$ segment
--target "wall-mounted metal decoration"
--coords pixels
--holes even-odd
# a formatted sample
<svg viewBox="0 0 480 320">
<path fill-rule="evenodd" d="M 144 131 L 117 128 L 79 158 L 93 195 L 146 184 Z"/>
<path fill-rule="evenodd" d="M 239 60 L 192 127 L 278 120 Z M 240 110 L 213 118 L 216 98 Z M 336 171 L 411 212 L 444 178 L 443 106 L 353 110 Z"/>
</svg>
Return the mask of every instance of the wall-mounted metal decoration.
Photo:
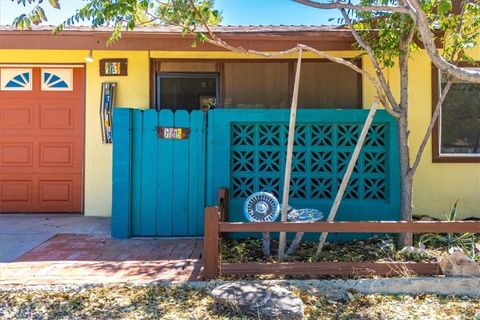
<svg viewBox="0 0 480 320">
<path fill-rule="evenodd" d="M 190 131 L 190 128 L 174 127 L 159 127 L 161 126 L 157 127 L 158 138 L 165 139 L 175 139 L 177 140 L 188 139 Z"/>
<path fill-rule="evenodd" d="M 112 111 L 115 105 L 116 82 L 102 82 L 102 88 L 100 110 L 100 117 L 102 136 L 102 141 L 104 144 L 108 144 L 112 143 L 112 129 L 113 125 L 112 120 Z"/>
<path fill-rule="evenodd" d="M 127 59 L 101 59 L 99 63 L 100 63 L 100 76 L 127 76 L 127 65 L 128 67 Z"/>
</svg>

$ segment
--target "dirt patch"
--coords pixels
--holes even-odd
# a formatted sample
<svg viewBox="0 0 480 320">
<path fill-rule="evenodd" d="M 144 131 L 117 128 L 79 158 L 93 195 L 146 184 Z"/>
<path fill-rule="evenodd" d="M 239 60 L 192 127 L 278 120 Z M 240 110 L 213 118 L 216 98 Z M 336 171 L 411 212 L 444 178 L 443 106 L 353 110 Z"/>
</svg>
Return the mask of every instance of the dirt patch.
<svg viewBox="0 0 480 320">
<path fill-rule="evenodd" d="M 396 245 L 396 239 L 392 237 L 386 236 L 384 237 L 374 237 L 364 240 L 355 240 L 343 243 L 327 243 L 319 257 L 315 256 L 318 243 L 309 241 L 303 241 L 295 254 L 288 256 L 284 261 L 312 262 L 319 261 L 342 262 L 361 262 L 365 261 L 378 262 L 408 261 L 419 262 L 436 262 L 438 257 L 442 255 L 446 250 L 444 247 L 426 248 L 428 255 L 412 254 L 400 254 L 399 249 Z M 275 239 L 271 241 L 271 256 L 265 257 L 262 252 L 262 239 L 221 239 L 221 256 L 222 262 L 236 263 L 257 262 L 275 262 L 277 258 L 277 253 L 278 243 Z"/>
</svg>

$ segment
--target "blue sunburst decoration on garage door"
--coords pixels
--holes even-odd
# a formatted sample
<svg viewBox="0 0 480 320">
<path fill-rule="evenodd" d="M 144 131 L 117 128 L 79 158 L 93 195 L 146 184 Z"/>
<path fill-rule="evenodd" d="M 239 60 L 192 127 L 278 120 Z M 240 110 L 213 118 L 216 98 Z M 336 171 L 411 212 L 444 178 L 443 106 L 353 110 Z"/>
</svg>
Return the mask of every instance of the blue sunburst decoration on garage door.
<svg viewBox="0 0 480 320">
<path fill-rule="evenodd" d="M 72 69 L 42 69 L 42 91 L 68 91 L 72 90 Z"/>
<path fill-rule="evenodd" d="M 10 69 L 6 68 L 1 70 L 1 76 L 0 74 L 1 82 L 1 90 L 7 90 L 28 91 L 32 89 L 31 81 L 31 69 Z"/>
<path fill-rule="evenodd" d="M 8 88 L 25 88 L 28 84 L 30 80 L 30 76 L 28 72 L 26 72 L 16 76 L 7 83 L 6 86 Z"/>
<path fill-rule="evenodd" d="M 68 88 L 68 86 L 66 82 L 56 75 L 54 74 L 48 73 L 44 73 L 44 82 L 47 87 L 52 88 Z"/>
</svg>

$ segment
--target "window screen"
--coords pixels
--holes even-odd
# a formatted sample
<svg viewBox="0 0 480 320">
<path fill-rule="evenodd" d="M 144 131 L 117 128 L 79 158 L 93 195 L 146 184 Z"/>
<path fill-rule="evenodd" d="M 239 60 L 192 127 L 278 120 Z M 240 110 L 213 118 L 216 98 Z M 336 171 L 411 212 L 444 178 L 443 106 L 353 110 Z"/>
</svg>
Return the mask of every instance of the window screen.
<svg viewBox="0 0 480 320">
<path fill-rule="evenodd" d="M 239 107 L 252 108 L 285 108 L 289 106 L 288 67 L 288 62 L 226 62 L 224 70 L 225 82 L 225 99 L 224 106 L 227 108 Z"/>
<path fill-rule="evenodd" d="M 347 67 L 331 62 L 313 62 L 303 61 L 301 70 L 298 103 L 298 108 L 361 108 L 359 78 L 359 74 Z"/>
</svg>

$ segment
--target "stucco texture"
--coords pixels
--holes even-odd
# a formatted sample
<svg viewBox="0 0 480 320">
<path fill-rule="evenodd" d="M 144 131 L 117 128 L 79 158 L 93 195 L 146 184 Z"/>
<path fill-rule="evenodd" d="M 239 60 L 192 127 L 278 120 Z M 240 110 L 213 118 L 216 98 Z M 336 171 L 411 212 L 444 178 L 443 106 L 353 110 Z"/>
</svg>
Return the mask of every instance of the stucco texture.
<svg viewBox="0 0 480 320">
<path fill-rule="evenodd" d="M 84 207 L 84 214 L 91 216 L 111 216 L 112 156 L 112 146 L 102 144 L 101 133 L 99 126 L 99 108 L 101 88 L 101 82 L 114 81 L 118 83 L 116 106 L 121 107 L 149 108 L 149 58 L 226 58 L 231 59 L 238 58 L 245 59 L 246 56 L 228 52 L 179 52 L 111 51 L 93 51 L 94 62 L 85 64 L 86 70 L 86 129 Z M 414 196 L 415 214 L 432 216 L 442 218 L 448 212 L 455 201 L 459 199 L 459 218 L 473 216 L 480 217 L 480 163 L 432 163 L 431 143 L 429 141 L 414 180 Z M 414 157 L 431 117 L 431 62 L 422 50 L 412 55 L 409 73 L 411 84 L 409 92 L 410 113 L 409 118 L 411 157 Z M 89 51 L 83 50 L 0 50 L 0 63 L 85 63 L 84 59 Z M 120 77 L 99 77 L 99 58 L 128 58 L 128 76 Z M 373 100 L 375 93 L 372 86 L 364 79 L 363 93 L 364 107 L 368 108 Z M 399 75 L 397 71 L 386 70 L 387 78 L 394 92 L 398 96 Z M 363 57 L 363 68 L 372 71 L 368 58 Z M 353 57 L 356 52 L 337 52 L 336 54 L 345 57 Z M 474 58 L 480 60 L 480 48 L 473 52 Z M 314 57 L 310 53 L 304 57 Z"/>
<path fill-rule="evenodd" d="M 414 208 L 414 215 L 427 215 L 441 219 L 445 219 L 445 214 L 449 213 L 456 200 L 458 200 L 458 214 L 457 218 L 461 219 L 469 217 L 480 217 L 480 163 L 432 163 L 432 144 L 430 138 L 424 152 L 419 166 L 414 177 L 414 190 L 413 194 Z M 409 124 L 410 134 L 409 141 L 411 162 L 413 162 L 430 121 L 432 112 L 431 62 L 424 50 L 413 53 L 409 65 L 409 79 L 410 83 L 409 94 Z M 385 71 L 388 82 L 398 100 L 400 76 L 397 70 L 393 69 Z M 373 100 L 375 92 L 368 80 L 364 80 L 364 106 L 369 106 Z M 371 72 L 373 69 L 367 58 L 364 58 L 363 68 Z M 471 53 L 473 58 L 480 60 L 480 48 Z"/>
</svg>

